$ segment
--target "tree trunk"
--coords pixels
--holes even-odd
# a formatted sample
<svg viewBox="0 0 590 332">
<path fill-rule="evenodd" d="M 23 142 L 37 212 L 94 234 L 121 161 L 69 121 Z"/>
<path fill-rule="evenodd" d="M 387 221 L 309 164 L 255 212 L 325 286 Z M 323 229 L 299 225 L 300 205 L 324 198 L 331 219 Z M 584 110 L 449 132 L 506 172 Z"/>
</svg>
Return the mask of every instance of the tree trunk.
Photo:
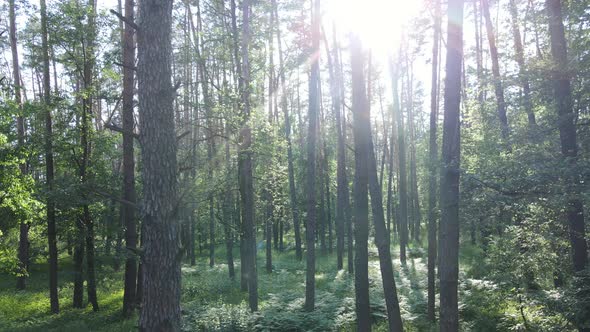
<svg viewBox="0 0 590 332">
<path fill-rule="evenodd" d="M 92 107 L 93 74 L 94 66 L 95 29 L 96 5 L 95 0 L 88 0 L 88 5 L 90 8 L 90 13 L 88 19 L 88 37 L 85 47 L 83 75 L 84 87 L 84 96 L 82 100 L 81 135 L 82 156 L 79 173 L 82 189 L 82 197 L 83 203 L 80 217 L 84 225 L 79 236 L 85 236 L 84 240 L 80 239 L 81 243 L 85 241 L 86 248 L 87 278 L 87 286 L 88 300 L 92 304 L 94 312 L 99 310 L 96 292 L 96 279 L 94 253 L 94 222 L 91 217 L 87 194 L 86 193 L 88 181 L 88 168 L 90 165 L 91 153 L 91 144 L 89 141 L 92 129 L 92 116 L 93 112 Z"/>
<path fill-rule="evenodd" d="M 398 84 L 399 76 L 399 64 L 393 63 L 393 70 L 392 78 L 393 82 L 393 106 L 396 118 L 398 139 L 398 162 L 399 176 L 398 180 L 399 204 L 399 217 L 398 226 L 400 245 L 400 262 L 405 265 L 406 259 L 406 250 L 408 239 L 408 219 L 407 210 L 408 206 L 407 187 L 406 156 L 406 149 L 403 118 L 402 111 L 399 102 Z"/>
<path fill-rule="evenodd" d="M 441 210 L 440 233 L 440 264 L 439 268 L 440 288 L 440 332 L 459 331 L 458 298 L 457 290 L 458 282 L 459 213 L 460 138 L 460 115 L 462 58 L 463 54 L 463 0 L 449 0 L 447 12 L 448 18 L 446 68 L 444 99 L 444 113 L 442 159 L 442 168 L 440 178 L 440 206 Z"/>
<path fill-rule="evenodd" d="M 295 182 L 295 178 L 293 162 L 292 144 L 291 135 L 291 122 L 287 102 L 286 83 L 284 61 L 282 47 L 280 24 L 281 23 L 277 23 L 277 40 L 279 56 L 280 75 L 281 85 L 281 106 L 283 110 L 285 121 L 285 133 L 287 144 L 287 156 L 288 168 L 289 186 L 290 204 L 292 215 L 294 228 L 296 256 L 298 260 L 302 259 L 300 220 Z M 277 22 L 280 22 L 278 16 L 278 10 L 276 0 L 272 0 L 272 4 L 274 8 L 277 19 Z"/>
<path fill-rule="evenodd" d="M 20 67 L 18 55 L 16 25 L 15 0 L 9 0 L 10 42 L 12 55 L 13 77 L 13 82 L 15 93 L 15 99 L 19 112 L 17 116 L 17 136 L 19 149 L 22 149 L 24 145 L 25 133 L 21 92 L 21 82 Z M 29 226 L 26 220 L 20 220 L 19 227 L 19 247 L 18 251 L 19 267 L 19 274 L 16 287 L 19 290 L 24 290 L 26 287 L 26 280 L 28 275 L 29 265 Z M 26 176 L 27 171 L 26 162 L 22 162 L 18 165 L 22 176 Z"/>
<path fill-rule="evenodd" d="M 562 156 L 571 168 L 565 178 L 568 197 L 567 212 L 574 271 L 579 272 L 585 269 L 587 264 L 587 243 L 585 237 L 585 230 L 583 208 L 583 204 L 579 196 L 578 187 L 580 183 L 578 171 L 576 170 L 578 153 L 576 127 L 575 129 L 571 86 L 568 69 L 567 46 L 563 22 L 561 0 L 546 0 L 546 8 L 549 19 L 549 29 L 552 55 L 555 66 L 552 76 L 556 111 L 559 117 L 558 122 Z"/>
<path fill-rule="evenodd" d="M 251 150 L 252 140 L 252 133 L 248 121 L 250 117 L 250 65 L 249 61 L 250 29 L 250 0 L 243 0 L 242 5 L 242 37 L 241 42 L 242 70 L 240 79 L 242 91 L 242 111 L 243 121 L 239 136 L 239 157 L 238 161 L 239 175 L 239 187 L 241 199 L 242 215 L 242 220 L 244 231 L 244 246 L 240 249 L 246 249 L 242 266 L 246 267 L 246 274 L 249 296 L 249 304 L 251 311 L 258 311 L 258 293 L 256 259 L 256 231 L 254 215 L 254 195 L 252 173 L 252 154 Z"/>
<path fill-rule="evenodd" d="M 403 331 L 403 327 L 394 276 L 391 256 L 383 208 L 382 188 L 377 175 L 377 164 L 375 156 L 370 127 L 370 115 L 362 118 L 363 122 L 368 122 L 369 129 L 368 136 L 363 139 L 368 140 L 368 180 L 371 197 L 371 202 L 372 212 L 375 234 L 375 244 L 378 250 L 382 280 L 388 316 L 389 331 Z"/>
<path fill-rule="evenodd" d="M 519 76 L 523 92 L 523 105 L 528 118 L 528 124 L 531 126 L 536 126 L 536 122 L 535 115 L 532 108 L 532 102 L 530 94 L 530 84 L 527 75 L 527 71 L 524 57 L 524 53 L 518 19 L 518 9 L 515 0 L 510 0 L 510 11 L 512 22 L 512 28 L 516 57 L 519 68 Z"/>
<path fill-rule="evenodd" d="M 46 1 L 40 0 L 41 24 L 42 46 L 43 70 L 43 86 L 45 122 L 45 150 L 46 172 L 46 181 L 48 194 L 46 211 L 47 213 L 47 224 L 48 228 L 47 232 L 49 252 L 49 283 L 51 312 L 55 314 L 59 313 L 59 304 L 57 284 L 58 258 L 56 233 L 55 204 L 52 195 L 54 187 L 54 171 L 53 150 L 52 127 L 51 105 L 49 63 Z"/>
<path fill-rule="evenodd" d="M 127 23 L 124 28 L 123 45 L 123 99 L 122 103 L 123 135 L 123 200 L 131 204 L 122 203 L 121 206 L 125 228 L 125 237 L 126 247 L 132 252 L 127 252 L 125 266 L 123 308 L 123 312 L 126 317 L 130 317 L 134 310 L 136 303 L 137 260 L 135 254 L 135 250 L 137 246 L 137 228 L 135 218 L 135 206 L 132 205 L 136 202 L 135 181 L 134 140 L 133 136 L 134 122 L 133 106 L 134 86 L 135 46 L 134 35 L 135 31 Z M 125 0 L 125 16 L 128 21 L 134 22 L 134 0 Z"/>
<path fill-rule="evenodd" d="M 481 6 L 484 18 L 485 18 L 487 35 L 490 48 L 490 52 L 492 63 L 492 70 L 494 82 L 494 88 L 497 104 L 497 111 L 501 126 L 502 138 L 506 141 L 509 135 L 509 129 L 506 111 L 506 105 L 504 97 L 504 93 L 502 83 L 502 79 L 500 75 L 498 53 L 494 31 L 490 15 L 488 0 L 481 0 Z"/>
<path fill-rule="evenodd" d="M 429 184 L 428 207 L 428 252 L 427 275 L 428 301 L 427 305 L 428 309 L 428 319 L 432 322 L 436 321 L 435 312 L 435 299 L 436 295 L 435 282 L 435 271 L 437 256 L 437 201 L 436 197 L 437 191 L 437 185 L 436 178 L 438 167 L 438 153 L 437 134 L 439 99 L 438 70 L 439 49 L 441 30 L 441 0 L 435 0 L 434 27 L 432 57 L 431 92 L 429 140 Z"/>
<path fill-rule="evenodd" d="M 368 162 L 370 145 L 369 144 L 370 128 L 365 80 L 363 70 L 364 66 L 363 55 L 360 41 L 358 36 L 351 36 L 352 102 L 355 157 L 354 196 L 354 213 L 355 235 L 355 286 L 357 327 L 358 331 L 371 331 L 369 297 L 368 254 Z"/>
<path fill-rule="evenodd" d="M 176 331 L 180 329 L 180 291 L 181 281 L 179 235 L 177 216 L 177 183 L 176 174 L 177 168 L 173 100 L 176 93 L 171 83 L 171 44 L 172 0 L 159 1 L 151 0 L 141 0 L 139 8 L 139 32 L 137 36 L 138 58 L 137 69 L 140 123 L 140 141 L 142 148 L 143 209 L 142 250 L 143 286 L 142 308 L 139 320 L 140 331 Z"/>
<path fill-rule="evenodd" d="M 317 122 L 320 109 L 319 88 L 320 83 L 319 76 L 319 56 L 312 61 L 309 85 L 308 131 L 307 144 L 307 168 L 306 172 L 307 182 L 306 190 L 307 200 L 306 241 L 306 280 L 305 303 L 304 309 L 307 311 L 313 311 L 315 306 L 315 233 L 317 214 L 316 207 L 317 200 L 316 195 L 315 179 L 316 173 L 316 152 L 317 130 Z M 319 54 L 320 22 L 320 0 L 315 0 L 312 12 L 312 54 Z"/>
</svg>

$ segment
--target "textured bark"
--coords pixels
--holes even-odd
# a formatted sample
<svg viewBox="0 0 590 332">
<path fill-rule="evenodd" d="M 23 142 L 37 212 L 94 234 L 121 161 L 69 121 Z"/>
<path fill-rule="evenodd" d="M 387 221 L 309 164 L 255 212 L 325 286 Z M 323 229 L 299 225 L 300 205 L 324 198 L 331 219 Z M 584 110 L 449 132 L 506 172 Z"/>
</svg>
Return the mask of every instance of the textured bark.
<svg viewBox="0 0 590 332">
<path fill-rule="evenodd" d="M 180 264 L 179 229 L 177 219 L 176 139 L 175 134 L 173 101 L 175 93 L 171 83 L 171 44 L 172 0 L 159 1 L 153 0 L 142 0 L 139 7 L 138 56 L 137 70 L 140 123 L 140 134 L 143 187 L 144 191 L 143 200 L 142 258 L 143 264 L 142 308 L 139 320 L 140 331 L 176 331 L 180 329 L 180 285 L 181 277 Z"/>
<path fill-rule="evenodd" d="M 135 178 L 134 139 L 132 134 L 134 127 L 133 101 L 134 91 L 134 73 L 133 68 L 135 64 L 135 52 L 134 31 L 132 27 L 125 23 L 122 43 L 123 47 L 123 99 L 122 103 L 123 135 L 123 198 L 124 202 L 136 203 Z M 123 310 L 124 316 L 129 317 L 133 312 L 136 304 L 137 260 L 135 254 L 135 250 L 137 246 L 137 228 L 135 218 L 135 207 L 131 204 L 122 203 L 121 208 L 122 215 L 125 228 L 125 238 L 126 246 L 130 251 L 127 252 L 125 264 Z M 134 22 L 134 0 L 125 0 L 125 16 L 128 21 Z"/>
<path fill-rule="evenodd" d="M 355 166 L 354 187 L 353 191 L 354 201 L 355 246 L 355 288 L 357 327 L 358 331 L 371 331 L 369 299 L 368 256 L 368 216 L 369 212 L 368 203 L 368 163 L 370 146 L 369 142 L 370 132 L 369 113 L 364 74 L 363 54 L 360 41 L 358 36 L 351 36 L 352 102 L 354 143 L 355 153 Z"/>
<path fill-rule="evenodd" d="M 519 26 L 517 5 L 515 0 L 510 0 L 510 11 L 512 22 L 512 31 L 513 35 L 516 59 L 519 69 L 519 77 L 523 94 L 523 104 L 526 114 L 527 112 L 528 124 L 531 126 L 536 126 L 536 119 L 532 107 L 532 102 L 530 94 L 530 84 L 528 78 L 521 35 Z"/>
<path fill-rule="evenodd" d="M 502 83 L 502 79 L 500 75 L 498 52 L 496 44 L 496 40 L 491 19 L 488 0 L 481 0 L 481 6 L 483 15 L 485 19 L 487 35 L 489 44 L 492 63 L 492 71 L 494 82 L 494 89 L 497 105 L 497 111 L 501 126 L 502 139 L 507 140 L 509 135 L 509 130 L 508 121 L 506 113 L 506 105 L 504 97 L 504 92 Z"/>
<path fill-rule="evenodd" d="M 580 183 L 578 170 L 576 170 L 578 157 L 577 136 L 575 127 L 570 77 L 568 70 L 567 47 L 563 22 L 561 0 L 546 0 L 546 8 L 549 19 L 549 29 L 551 45 L 551 52 L 555 66 L 552 75 L 555 105 L 556 111 L 559 117 L 558 122 L 562 156 L 571 168 L 565 177 L 567 194 L 568 194 L 567 213 L 574 270 L 578 272 L 586 269 L 588 250 L 585 235 L 585 224 L 583 210 L 583 204 L 579 196 L 579 191 L 577 187 Z"/>
<path fill-rule="evenodd" d="M 15 100 L 19 111 L 16 122 L 17 130 L 17 140 L 19 149 L 23 149 L 25 136 L 24 119 L 22 115 L 21 79 L 20 68 L 17 45 L 15 0 L 9 0 L 9 33 L 12 57 L 13 82 L 15 93 Z M 29 266 L 29 224 L 24 220 L 20 220 L 19 227 L 19 247 L 18 251 L 19 269 L 20 274 L 17 278 L 16 288 L 23 291 L 26 287 L 26 282 Z M 26 175 L 27 171 L 25 162 L 19 163 L 19 169 L 22 176 Z"/>
<path fill-rule="evenodd" d="M 59 313 L 59 304 L 57 284 L 58 258 L 56 234 L 55 203 L 52 196 L 54 188 L 54 171 L 53 150 L 52 127 L 51 101 L 48 44 L 46 0 L 40 0 L 41 24 L 42 47 L 43 69 L 43 90 L 44 102 L 45 124 L 45 151 L 46 173 L 46 183 L 48 192 L 46 209 L 48 230 L 47 231 L 49 255 L 49 283 L 51 312 L 55 314 Z"/>
<path fill-rule="evenodd" d="M 239 159 L 238 163 L 239 175 L 239 186 L 241 201 L 243 230 L 244 234 L 244 245 L 240 250 L 245 250 L 244 259 L 241 264 L 246 268 L 246 276 L 249 295 L 249 304 L 251 311 L 258 311 L 258 292 L 256 258 L 256 236 L 254 212 L 254 196 L 252 172 L 252 153 L 251 149 L 252 141 L 252 134 L 249 122 L 250 116 L 250 65 L 249 61 L 250 29 L 250 0 L 243 0 L 242 5 L 242 31 L 241 48 L 242 70 L 240 79 L 241 83 L 242 92 L 242 117 L 244 121 L 241 128 L 239 138 Z"/>
<path fill-rule="evenodd" d="M 463 0 L 449 0 L 447 14 L 448 16 L 446 70 L 444 98 L 444 113 L 442 159 L 442 168 L 440 178 L 440 206 L 441 210 L 440 233 L 440 264 L 439 268 L 440 288 L 440 332 L 459 331 L 458 298 L 457 290 L 458 282 L 459 213 L 460 138 L 460 119 L 461 79 L 463 48 Z"/>
<path fill-rule="evenodd" d="M 428 252 L 427 273 L 428 303 L 427 301 L 428 318 L 431 322 L 435 322 L 435 298 L 436 294 L 435 283 L 435 271 L 437 256 L 437 201 L 436 197 L 437 189 L 437 183 L 436 178 L 438 166 L 438 155 L 437 132 L 439 92 L 438 77 L 438 65 L 440 43 L 441 27 L 441 0 L 435 0 L 434 27 L 432 57 L 431 87 L 430 112 L 429 145 L 429 184 L 428 207 Z"/>
<path fill-rule="evenodd" d="M 308 130 L 307 141 L 307 154 L 306 171 L 307 183 L 306 188 L 307 210 L 306 233 L 306 279 L 305 302 L 304 310 L 313 312 L 315 305 L 315 234 L 317 214 L 316 207 L 316 154 L 317 132 L 317 125 L 320 108 L 320 97 L 319 58 L 320 44 L 319 46 L 320 30 L 320 0 L 315 0 L 312 15 L 312 54 L 318 55 L 313 57 L 309 86 Z"/>
<path fill-rule="evenodd" d="M 84 227 L 84 222 L 81 218 L 83 217 L 77 217 L 76 220 L 76 228 L 78 233 L 75 239 L 73 258 L 74 267 L 74 271 L 73 302 L 73 308 L 83 308 L 83 284 L 84 280 L 83 275 L 83 261 L 85 244 Z"/>
</svg>

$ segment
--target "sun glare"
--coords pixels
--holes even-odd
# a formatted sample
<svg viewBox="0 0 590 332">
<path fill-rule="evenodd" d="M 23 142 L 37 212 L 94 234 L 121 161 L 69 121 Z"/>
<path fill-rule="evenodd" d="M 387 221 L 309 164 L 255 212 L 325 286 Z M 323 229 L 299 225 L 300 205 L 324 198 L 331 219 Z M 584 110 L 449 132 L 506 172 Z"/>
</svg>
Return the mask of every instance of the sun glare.
<svg viewBox="0 0 590 332">
<path fill-rule="evenodd" d="M 401 37 L 403 25 L 415 17 L 420 9 L 422 4 L 422 0 L 408 0 L 404 1 L 386 0 L 325 0 L 325 12 L 323 16 L 324 24 L 327 30 L 334 22 L 339 37 L 345 36 L 349 33 L 354 33 L 358 34 L 364 46 L 377 55 L 385 56 L 399 45 Z"/>
</svg>

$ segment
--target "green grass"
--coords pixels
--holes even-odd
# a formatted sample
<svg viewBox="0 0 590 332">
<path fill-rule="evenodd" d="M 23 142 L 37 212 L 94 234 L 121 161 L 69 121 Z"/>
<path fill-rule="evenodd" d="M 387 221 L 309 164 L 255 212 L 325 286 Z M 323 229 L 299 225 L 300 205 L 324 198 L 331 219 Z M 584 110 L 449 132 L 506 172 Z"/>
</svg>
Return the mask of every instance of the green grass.
<svg viewBox="0 0 590 332">
<path fill-rule="evenodd" d="M 282 252 L 273 251 L 273 273 L 265 272 L 265 251 L 258 249 L 259 312 L 254 314 L 249 312 L 246 293 L 240 291 L 239 276 L 239 251 L 234 251 L 236 279 L 231 281 L 228 276 L 225 247 L 221 245 L 216 248 L 214 268 L 208 266 L 208 253 L 205 249 L 198 257 L 196 266 L 182 265 L 183 283 L 181 304 L 183 317 L 183 331 L 355 331 L 354 278 L 345 271 L 336 271 L 336 253 L 322 255 L 318 249 L 316 283 L 316 310 L 310 313 L 302 311 L 305 289 L 305 261 L 297 262 L 293 250 Z M 49 315 L 47 265 L 42 262 L 32 266 L 27 291 L 16 291 L 14 277 L 0 274 L 0 331 L 136 331 L 137 316 L 125 321 L 121 314 L 123 291 L 123 271 L 113 271 L 110 262 L 100 259 L 97 274 L 100 311 L 94 313 L 89 305 L 84 309 L 72 309 L 72 272 L 71 257 L 66 255 L 60 258 L 59 289 L 61 311 L 59 315 Z M 482 273 L 477 266 L 481 253 L 467 247 L 461 254 L 461 280 L 460 287 L 462 331 L 493 331 L 506 330 L 518 323 L 517 303 L 502 296 L 493 285 L 471 277 Z M 407 264 L 401 267 L 397 254 L 398 247 L 395 243 L 392 247 L 395 278 L 406 331 L 437 331 L 426 319 L 426 252 L 415 245 L 410 245 Z M 369 249 L 369 267 L 371 308 L 375 331 L 387 331 L 386 313 L 377 250 L 371 243 Z"/>
</svg>

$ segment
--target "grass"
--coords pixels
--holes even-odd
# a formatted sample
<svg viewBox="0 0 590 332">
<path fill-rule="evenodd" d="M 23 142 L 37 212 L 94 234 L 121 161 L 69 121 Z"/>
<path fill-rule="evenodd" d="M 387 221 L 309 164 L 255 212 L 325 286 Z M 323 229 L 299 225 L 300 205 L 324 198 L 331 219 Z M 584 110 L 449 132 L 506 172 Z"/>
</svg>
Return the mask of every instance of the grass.
<svg viewBox="0 0 590 332">
<path fill-rule="evenodd" d="M 316 281 L 316 310 L 310 313 L 302 311 L 305 289 L 305 261 L 297 262 L 293 249 L 283 252 L 273 251 L 273 273 L 265 272 L 265 250 L 258 250 L 259 313 L 251 314 L 247 304 L 247 294 L 240 291 L 239 276 L 239 259 L 236 260 L 236 280 L 229 279 L 224 245 L 216 247 L 216 265 L 209 268 L 207 251 L 198 257 L 196 266 L 182 265 L 183 285 L 181 304 L 183 318 L 182 327 L 186 331 L 355 331 L 354 278 L 345 271 L 336 269 L 336 254 L 321 254 L 318 249 Z M 72 309 L 72 270 L 71 259 L 68 255 L 60 257 L 59 288 L 61 311 L 57 316 L 49 314 L 47 266 L 43 261 L 32 265 L 27 291 L 16 291 L 14 277 L 0 274 L 0 331 L 136 331 L 137 316 L 127 320 L 123 319 L 121 312 L 123 293 L 123 271 L 114 271 L 107 260 L 99 260 L 97 274 L 100 311 L 94 313 L 89 305 L 84 309 Z M 495 288 L 478 280 L 466 278 L 466 272 L 477 266 L 479 252 L 469 249 L 461 253 L 462 268 L 460 285 L 462 325 L 462 330 L 485 331 L 508 330 L 497 328 L 505 315 L 513 318 L 517 303 L 497 297 Z M 437 331 L 436 326 L 430 324 L 426 318 L 426 264 L 425 251 L 418 247 L 410 246 L 407 264 L 403 267 L 399 263 L 396 245 L 392 245 L 394 271 L 401 309 L 406 331 Z M 376 247 L 369 245 L 369 266 L 371 309 L 375 331 L 387 331 L 386 312 Z M 237 248 L 234 257 L 239 258 Z"/>
</svg>

